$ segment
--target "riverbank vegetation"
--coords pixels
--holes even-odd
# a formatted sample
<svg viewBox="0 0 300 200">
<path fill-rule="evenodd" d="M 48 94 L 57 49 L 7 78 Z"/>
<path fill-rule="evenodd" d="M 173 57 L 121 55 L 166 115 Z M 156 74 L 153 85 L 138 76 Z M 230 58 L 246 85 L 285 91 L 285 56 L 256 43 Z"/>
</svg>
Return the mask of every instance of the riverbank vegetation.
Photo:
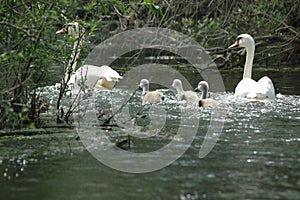
<svg viewBox="0 0 300 200">
<path fill-rule="evenodd" d="M 116 34 L 126 30 L 148 26 L 174 29 L 191 37 L 201 45 L 206 48 L 220 69 L 228 69 L 243 65 L 243 58 L 238 50 L 228 52 L 227 47 L 234 41 L 236 36 L 241 33 L 249 33 L 255 37 L 257 49 L 255 64 L 265 68 L 269 68 L 275 65 L 288 67 L 289 66 L 300 66 L 300 2 L 294 0 L 280 1 L 258 0 L 251 1 L 219 0 L 162 1 L 150 0 L 129 1 L 107 0 L 81 0 L 77 1 L 63 0 L 44 1 L 38 0 L 2 0 L 0 8 L 0 128 L 20 129 L 26 127 L 39 127 L 43 125 L 39 115 L 47 110 L 47 102 L 38 95 L 37 88 L 53 84 L 60 81 L 68 63 L 68 58 L 71 53 L 73 40 L 66 38 L 58 38 L 54 33 L 68 22 L 78 21 L 86 30 L 88 38 L 84 45 L 84 51 L 80 57 L 81 61 L 93 46 L 106 39 Z M 59 68 L 54 66 L 60 66 L 59 74 L 54 72 Z"/>
</svg>

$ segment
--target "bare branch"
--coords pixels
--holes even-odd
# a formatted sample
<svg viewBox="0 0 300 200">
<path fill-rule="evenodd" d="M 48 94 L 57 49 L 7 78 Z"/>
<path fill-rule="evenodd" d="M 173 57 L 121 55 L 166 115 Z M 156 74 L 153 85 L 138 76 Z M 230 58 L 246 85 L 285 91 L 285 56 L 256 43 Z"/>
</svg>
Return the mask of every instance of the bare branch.
<svg viewBox="0 0 300 200">
<path fill-rule="evenodd" d="M 278 22 L 281 24 L 285 25 L 284 26 L 298 37 L 300 37 L 300 32 L 295 29 L 294 27 L 290 26 L 283 21 L 276 18 L 266 13 L 262 12 L 259 12 L 251 16 L 261 15 L 268 18 Z"/>
<path fill-rule="evenodd" d="M 18 30 L 26 34 L 27 37 L 33 37 L 37 39 L 38 39 L 38 36 L 37 36 L 33 34 L 32 35 L 28 29 L 27 31 L 27 28 L 22 27 L 9 23 L 4 21 L 0 21 L 0 25 L 1 25 L 13 28 Z"/>
</svg>

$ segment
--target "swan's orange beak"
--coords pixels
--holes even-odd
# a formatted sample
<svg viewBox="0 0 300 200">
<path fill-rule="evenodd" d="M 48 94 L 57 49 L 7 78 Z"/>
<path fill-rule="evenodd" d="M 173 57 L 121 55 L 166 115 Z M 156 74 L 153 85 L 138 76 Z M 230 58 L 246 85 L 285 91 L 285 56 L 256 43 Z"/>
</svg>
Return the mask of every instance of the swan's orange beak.
<svg viewBox="0 0 300 200">
<path fill-rule="evenodd" d="M 67 28 L 64 28 L 56 32 L 56 34 L 60 34 L 66 32 L 67 30 Z"/>
<path fill-rule="evenodd" d="M 231 48 L 239 46 L 239 45 L 238 41 L 235 41 L 232 45 L 227 48 Z"/>
</svg>

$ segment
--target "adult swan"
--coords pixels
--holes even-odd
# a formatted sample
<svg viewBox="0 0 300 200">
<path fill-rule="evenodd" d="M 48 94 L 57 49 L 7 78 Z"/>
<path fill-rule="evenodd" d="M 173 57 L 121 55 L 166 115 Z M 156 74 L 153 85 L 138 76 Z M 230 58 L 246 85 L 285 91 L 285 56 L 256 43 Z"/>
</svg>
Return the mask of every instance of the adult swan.
<svg viewBox="0 0 300 200">
<path fill-rule="evenodd" d="M 254 57 L 255 47 L 255 43 L 253 38 L 248 34 L 242 34 L 237 37 L 237 38 L 234 44 L 228 47 L 231 48 L 238 46 L 240 47 L 244 47 L 246 51 L 246 62 L 245 62 L 243 78 L 238 84 L 235 89 L 235 96 L 238 96 L 243 98 L 263 100 L 274 100 L 275 98 L 275 93 L 273 84 L 270 78 L 266 76 L 262 77 L 260 80 L 256 81 L 251 78 L 252 74 L 252 66 Z"/>
<path fill-rule="evenodd" d="M 119 74 L 119 73 L 108 66 L 104 65 L 99 67 L 98 66 L 90 65 L 85 64 L 76 70 L 77 62 L 80 54 L 82 43 L 84 36 L 84 28 L 80 26 L 78 22 L 73 22 L 64 25 L 62 29 L 56 32 L 56 34 L 60 34 L 66 32 L 67 32 L 69 36 L 73 37 L 74 41 L 74 44 L 71 56 L 70 57 L 69 63 L 66 69 L 64 83 L 67 83 L 72 88 L 83 83 L 90 88 L 97 88 L 101 90 L 112 90 L 116 82 L 123 78 Z"/>
</svg>

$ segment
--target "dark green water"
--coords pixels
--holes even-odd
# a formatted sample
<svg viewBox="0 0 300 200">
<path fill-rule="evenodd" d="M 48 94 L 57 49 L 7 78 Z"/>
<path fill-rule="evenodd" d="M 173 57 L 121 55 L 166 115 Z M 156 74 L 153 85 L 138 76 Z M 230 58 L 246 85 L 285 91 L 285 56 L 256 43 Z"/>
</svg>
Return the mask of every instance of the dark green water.
<svg viewBox="0 0 300 200">
<path fill-rule="evenodd" d="M 300 199 L 300 87 L 299 73 L 286 73 L 275 72 L 267 74 L 273 79 L 276 89 L 276 93 L 280 94 L 275 102 L 236 102 L 232 97 L 232 92 L 241 75 L 237 74 L 223 74 L 224 82 L 228 93 L 211 93 L 213 97 L 222 100 L 227 110 L 222 134 L 211 152 L 204 159 L 199 159 L 198 154 L 209 124 L 210 110 L 195 110 L 193 114 L 199 119 L 197 134 L 192 144 L 184 154 L 176 161 L 170 165 L 157 171 L 147 173 L 135 174 L 121 172 L 110 168 L 97 161 L 85 148 L 80 141 L 75 139 L 77 134 L 75 130 L 58 129 L 56 134 L 28 136 L 6 136 L 0 138 L 0 189 L 1 199 L 143 199 Z M 132 151 L 149 151 L 159 148 L 169 142 L 171 137 L 153 136 L 148 138 L 132 138 Z M 165 133 L 178 129 L 176 106 L 166 104 L 160 106 L 169 110 Z"/>
</svg>

